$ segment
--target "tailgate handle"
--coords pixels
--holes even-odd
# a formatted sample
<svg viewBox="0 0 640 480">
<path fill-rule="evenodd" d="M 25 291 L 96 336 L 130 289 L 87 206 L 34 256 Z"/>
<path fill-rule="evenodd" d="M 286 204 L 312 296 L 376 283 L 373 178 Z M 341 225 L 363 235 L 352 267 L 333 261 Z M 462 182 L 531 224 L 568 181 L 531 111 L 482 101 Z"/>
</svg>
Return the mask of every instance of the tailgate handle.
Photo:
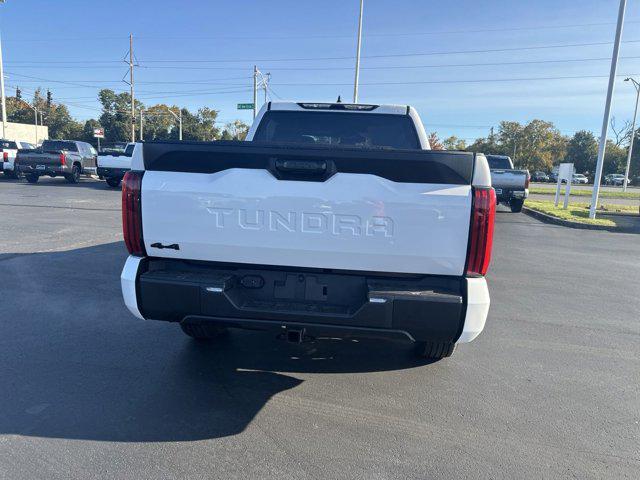
<svg viewBox="0 0 640 480">
<path fill-rule="evenodd" d="M 275 161 L 275 168 L 282 172 L 302 173 L 310 175 L 317 174 L 324 174 L 327 169 L 327 162 L 323 160 L 281 160 L 279 159 Z"/>
<path fill-rule="evenodd" d="M 165 249 L 169 249 L 180 250 L 179 244 L 174 243 L 174 244 L 167 245 L 163 245 L 162 243 L 157 242 L 150 245 L 152 248 Z"/>
</svg>

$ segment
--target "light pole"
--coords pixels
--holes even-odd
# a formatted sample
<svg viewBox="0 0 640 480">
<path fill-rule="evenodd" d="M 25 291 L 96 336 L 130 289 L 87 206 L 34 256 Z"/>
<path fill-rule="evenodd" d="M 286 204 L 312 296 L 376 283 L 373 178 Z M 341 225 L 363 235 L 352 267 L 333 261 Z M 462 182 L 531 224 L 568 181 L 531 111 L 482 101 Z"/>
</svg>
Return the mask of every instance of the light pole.
<svg viewBox="0 0 640 480">
<path fill-rule="evenodd" d="M 22 102 L 34 111 L 34 117 L 35 137 L 35 143 L 37 146 L 38 140 L 38 115 L 39 111 L 37 107 L 33 106 L 25 101 Z"/>
<path fill-rule="evenodd" d="M 140 114 L 139 112 L 140 118 L 140 123 L 139 140 L 142 141 L 143 141 L 144 134 L 144 130 L 143 115 L 144 109 L 142 108 L 140 108 Z"/>
<path fill-rule="evenodd" d="M 1 41 L 0 39 L 0 94 L 2 105 L 1 104 L 2 126 L 2 137 L 5 138 L 6 132 L 7 115 L 6 108 L 5 86 L 4 83 L 3 60 Z M 0 4 L 4 4 L 6 0 L 0 0 Z"/>
<path fill-rule="evenodd" d="M 357 46 L 356 59 L 355 72 L 354 89 L 353 102 L 358 104 L 358 89 L 359 79 L 360 61 L 361 45 L 362 31 L 363 9 L 363 4 L 364 0 L 360 0 L 359 18 L 358 29 Z"/>
<path fill-rule="evenodd" d="M 595 219 L 596 215 L 605 152 L 611 104 L 616 76 L 617 66 L 625 12 L 626 6 L 626 0 L 620 0 L 616 31 L 610 69 L 610 73 L 604 111 L 602 129 L 600 139 L 593 190 L 589 214 L 589 219 Z"/>
<path fill-rule="evenodd" d="M 167 107 L 169 112 L 170 112 L 179 123 L 179 139 L 181 142 L 183 137 L 182 132 L 182 112 L 180 108 L 179 111 L 179 115 L 176 115 L 171 109 Z"/>
<path fill-rule="evenodd" d="M 632 78 L 629 77 L 624 80 L 624 82 L 631 81 L 637 93 L 636 98 L 634 113 L 632 122 L 630 143 L 629 147 L 624 179 L 623 184 L 623 191 L 627 190 L 629 170 L 630 170 L 630 164 L 632 156 L 633 147 L 635 136 L 635 126 L 638 109 L 638 106 L 640 98 L 640 83 Z"/>
</svg>

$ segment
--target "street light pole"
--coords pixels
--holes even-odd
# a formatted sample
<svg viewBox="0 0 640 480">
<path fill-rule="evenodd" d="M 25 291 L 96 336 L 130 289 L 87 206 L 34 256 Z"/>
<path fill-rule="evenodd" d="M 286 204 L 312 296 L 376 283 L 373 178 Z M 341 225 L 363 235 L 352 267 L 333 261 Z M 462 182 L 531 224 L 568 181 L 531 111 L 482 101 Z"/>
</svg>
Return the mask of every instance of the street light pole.
<svg viewBox="0 0 640 480">
<path fill-rule="evenodd" d="M 143 141 L 144 131 L 143 133 L 144 126 L 143 119 L 143 115 L 144 109 L 142 108 L 140 108 L 140 132 L 139 137 L 140 141 Z"/>
<path fill-rule="evenodd" d="M 364 0 L 360 0 L 359 18 L 358 29 L 357 46 L 356 59 L 355 72 L 354 89 L 353 102 L 358 104 L 358 95 L 359 75 L 360 65 L 361 43 L 362 31 L 363 9 L 363 4 Z"/>
<path fill-rule="evenodd" d="M 169 112 L 170 112 L 179 123 L 179 139 L 181 142 L 183 137 L 182 132 L 182 112 L 180 108 L 179 111 L 179 115 L 176 115 L 171 109 L 167 107 Z"/>
<path fill-rule="evenodd" d="M 611 105 L 616 75 L 619 52 L 626 6 L 626 0 L 620 0 L 616 32 L 612 56 L 609 80 L 604 112 L 603 121 L 598 153 L 594 184 L 589 215 L 589 219 L 595 219 L 596 215 L 600 186 L 603 167 Z"/>
<path fill-rule="evenodd" d="M 624 80 L 626 81 L 631 81 L 637 93 L 636 98 L 634 113 L 632 122 L 630 143 L 629 147 L 624 179 L 623 184 L 623 191 L 627 192 L 628 178 L 630 167 L 631 158 L 632 158 L 633 147 L 635 136 L 635 127 L 639 101 L 640 99 L 640 83 L 629 77 Z"/>
<path fill-rule="evenodd" d="M 257 82 L 258 70 L 256 65 L 254 65 L 253 74 L 253 118 L 254 120 L 257 114 Z"/>
</svg>

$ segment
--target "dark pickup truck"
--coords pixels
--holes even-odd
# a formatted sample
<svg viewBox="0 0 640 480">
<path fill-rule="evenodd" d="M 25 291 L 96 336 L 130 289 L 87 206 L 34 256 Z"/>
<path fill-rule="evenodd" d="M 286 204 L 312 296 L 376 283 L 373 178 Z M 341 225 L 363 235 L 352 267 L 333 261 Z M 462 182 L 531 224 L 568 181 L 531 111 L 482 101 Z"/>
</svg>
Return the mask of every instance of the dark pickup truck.
<svg viewBox="0 0 640 480">
<path fill-rule="evenodd" d="M 26 152 L 17 152 L 16 161 L 19 170 L 29 183 L 36 183 L 40 176 L 46 175 L 52 177 L 63 176 L 69 183 L 78 183 L 81 174 L 90 174 L 96 172 L 97 151 L 87 142 L 63 140 L 45 140 L 39 149 Z"/>
</svg>

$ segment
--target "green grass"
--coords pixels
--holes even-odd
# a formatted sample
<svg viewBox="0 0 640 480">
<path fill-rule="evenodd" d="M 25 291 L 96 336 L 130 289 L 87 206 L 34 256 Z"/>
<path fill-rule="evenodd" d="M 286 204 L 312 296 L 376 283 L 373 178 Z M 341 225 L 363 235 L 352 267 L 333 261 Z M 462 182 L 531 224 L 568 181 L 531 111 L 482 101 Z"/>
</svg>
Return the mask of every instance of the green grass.
<svg viewBox="0 0 640 480">
<path fill-rule="evenodd" d="M 640 199 L 640 193 L 636 191 L 637 192 L 610 191 L 600 190 L 599 196 L 602 198 L 619 198 Z M 545 187 L 535 186 L 530 188 L 529 191 L 532 194 L 545 194 L 554 195 L 556 187 Z M 592 194 L 592 189 L 583 189 L 571 188 L 571 196 L 579 196 L 590 197 Z M 565 188 L 563 186 L 560 193 L 564 195 Z"/>
<path fill-rule="evenodd" d="M 545 201 L 527 200 L 524 205 L 529 208 L 561 219 L 573 221 L 579 223 L 607 226 L 614 226 L 617 224 L 612 220 L 599 218 L 593 219 L 589 219 L 589 205 L 585 203 L 570 203 L 566 210 L 562 208 L 562 201 L 557 208 L 552 201 Z M 622 212 L 629 212 L 637 213 L 639 207 L 624 205 L 607 205 L 606 210 L 602 208 L 598 211 L 609 212 L 615 211 Z"/>
</svg>

